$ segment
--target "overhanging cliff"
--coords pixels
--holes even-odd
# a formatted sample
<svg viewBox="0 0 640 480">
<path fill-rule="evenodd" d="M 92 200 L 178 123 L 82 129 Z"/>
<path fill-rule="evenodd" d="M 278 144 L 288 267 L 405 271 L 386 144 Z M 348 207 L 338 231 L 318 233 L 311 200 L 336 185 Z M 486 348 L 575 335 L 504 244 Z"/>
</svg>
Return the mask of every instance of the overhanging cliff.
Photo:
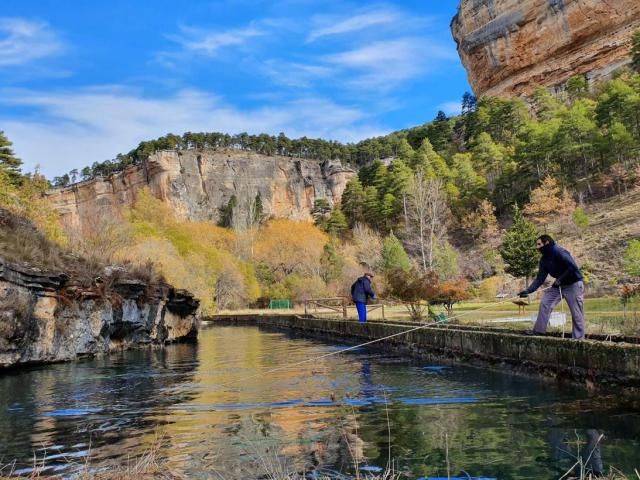
<svg viewBox="0 0 640 480">
<path fill-rule="evenodd" d="M 467 70 L 470 83 L 477 97 L 486 95 L 507 97 L 531 94 L 538 86 L 552 87 L 560 86 L 574 75 L 584 75 L 591 81 L 606 76 L 614 70 L 630 62 L 631 38 L 634 31 L 640 27 L 640 0 L 461 0 L 459 11 L 452 21 L 451 28 L 461 59 Z"/>
<path fill-rule="evenodd" d="M 259 193 L 265 215 L 302 220 L 311 219 L 311 211 L 316 199 L 326 199 L 331 206 L 339 202 L 347 182 L 356 172 L 336 162 L 262 155 L 245 151 L 221 150 L 180 150 L 176 151 L 160 151 L 152 155 L 139 166 L 135 166 L 106 178 L 101 178 L 54 190 L 48 194 L 49 201 L 61 214 L 63 222 L 68 226 L 76 228 L 99 216 L 116 215 L 135 201 L 136 193 L 148 186 L 153 194 L 170 205 L 178 217 L 193 221 L 218 221 L 220 213 L 220 208 L 226 206 L 233 195 L 239 203 L 246 199 L 254 199 Z"/>
</svg>

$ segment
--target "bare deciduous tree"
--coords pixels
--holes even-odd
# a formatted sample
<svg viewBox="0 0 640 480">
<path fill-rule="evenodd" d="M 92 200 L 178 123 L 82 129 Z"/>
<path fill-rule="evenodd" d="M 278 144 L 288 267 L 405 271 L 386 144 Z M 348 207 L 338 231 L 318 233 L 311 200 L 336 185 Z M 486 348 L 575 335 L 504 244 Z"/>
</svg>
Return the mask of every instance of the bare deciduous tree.
<svg viewBox="0 0 640 480">
<path fill-rule="evenodd" d="M 432 271 L 434 267 L 434 251 L 436 246 L 447 233 L 446 222 L 449 212 L 442 180 L 437 178 L 432 178 L 425 174 L 424 170 L 419 168 L 413 177 L 409 190 L 408 215 L 409 222 L 408 237 L 409 242 L 419 250 L 423 272 Z"/>
<path fill-rule="evenodd" d="M 103 212 L 97 214 L 86 218 L 80 228 L 71 231 L 69 236 L 73 239 L 72 243 L 72 247 L 75 252 L 86 258 L 90 258 L 109 263 L 114 262 L 117 253 L 129 244 L 132 234 L 128 226 L 119 215 Z"/>
<path fill-rule="evenodd" d="M 362 223 L 356 223 L 353 229 L 353 234 L 354 242 L 357 247 L 357 251 L 356 256 L 359 263 L 369 269 L 374 270 L 379 267 L 382 261 L 382 240 L 378 233 L 377 233 Z"/>
</svg>

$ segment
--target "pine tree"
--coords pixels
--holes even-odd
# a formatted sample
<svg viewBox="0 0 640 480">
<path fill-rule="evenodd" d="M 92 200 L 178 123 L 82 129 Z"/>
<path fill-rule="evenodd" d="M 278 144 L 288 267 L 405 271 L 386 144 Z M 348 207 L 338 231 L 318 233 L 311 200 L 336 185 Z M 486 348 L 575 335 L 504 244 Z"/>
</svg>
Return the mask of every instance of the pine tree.
<svg viewBox="0 0 640 480">
<path fill-rule="evenodd" d="M 375 186 L 381 196 L 387 191 L 388 173 L 389 173 L 387 167 L 383 163 L 379 163 L 377 167 L 374 174 L 373 179 L 373 186 Z"/>
<path fill-rule="evenodd" d="M 259 224 L 263 221 L 264 217 L 264 208 L 260 192 L 258 192 L 255 198 L 254 216 L 253 220 L 253 224 Z"/>
<path fill-rule="evenodd" d="M 227 205 L 219 208 L 219 218 L 218 225 L 227 228 L 231 228 L 233 224 L 233 213 L 238 204 L 237 196 L 232 195 L 228 201 Z"/>
<path fill-rule="evenodd" d="M 327 283 L 341 278 L 344 266 L 344 259 L 339 254 L 333 241 L 329 241 L 324 247 L 323 253 L 320 261 L 321 267 L 321 275 L 324 281 Z"/>
<path fill-rule="evenodd" d="M 516 277 L 524 277 L 527 282 L 529 278 L 535 274 L 538 263 L 539 256 L 535 248 L 535 243 L 538 236 L 538 230 L 533 224 L 525 220 L 520 210 L 516 205 L 514 213 L 514 222 L 512 226 L 506 233 L 505 238 L 500 248 L 500 253 L 506 265 L 505 270 L 508 273 Z"/>
<path fill-rule="evenodd" d="M 22 164 L 21 160 L 15 156 L 15 154 L 11 148 L 12 144 L 2 131 L 0 131 L 0 170 L 6 173 L 9 183 L 15 186 L 19 186 L 22 182 L 23 179 L 20 168 Z"/>
<path fill-rule="evenodd" d="M 399 239 L 392 233 L 384 239 L 382 251 L 382 263 L 384 270 L 388 272 L 396 270 L 409 271 L 411 267 L 411 263 L 408 255 Z"/>
<path fill-rule="evenodd" d="M 363 187 L 358 177 L 353 177 L 347 184 L 344 192 L 342 196 L 341 208 L 348 220 L 350 226 L 360 223 L 364 221 L 364 202 L 365 200 Z"/>
<path fill-rule="evenodd" d="M 397 154 L 397 158 L 402 161 L 406 163 L 411 163 L 412 159 L 415 154 L 415 152 L 407 140 L 404 138 L 398 143 Z"/>
<path fill-rule="evenodd" d="M 326 221 L 326 226 L 325 228 L 328 234 L 339 236 L 343 234 L 348 228 L 348 223 L 346 218 L 344 214 L 340 208 L 335 208 L 331 213 Z"/>
<path fill-rule="evenodd" d="M 380 203 L 377 189 L 373 186 L 367 186 L 364 191 L 364 219 L 371 228 L 376 229 L 380 225 L 381 221 Z"/>
</svg>

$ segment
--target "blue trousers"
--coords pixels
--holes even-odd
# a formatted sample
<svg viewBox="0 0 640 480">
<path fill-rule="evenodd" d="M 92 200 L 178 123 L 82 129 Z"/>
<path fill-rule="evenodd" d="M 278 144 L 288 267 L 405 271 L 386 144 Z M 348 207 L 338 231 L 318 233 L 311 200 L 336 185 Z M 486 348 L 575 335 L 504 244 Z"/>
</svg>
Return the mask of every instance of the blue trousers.
<svg viewBox="0 0 640 480">
<path fill-rule="evenodd" d="M 358 314 L 358 316 L 359 322 L 364 323 L 367 321 L 367 311 L 366 304 L 361 302 L 355 302 Z"/>
</svg>

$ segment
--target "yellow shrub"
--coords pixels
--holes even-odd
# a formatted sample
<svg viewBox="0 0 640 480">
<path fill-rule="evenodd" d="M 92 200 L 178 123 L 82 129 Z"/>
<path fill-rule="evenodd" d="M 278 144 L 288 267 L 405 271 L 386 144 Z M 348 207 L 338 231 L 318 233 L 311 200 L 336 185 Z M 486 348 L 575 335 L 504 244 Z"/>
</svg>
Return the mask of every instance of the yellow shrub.
<svg viewBox="0 0 640 480">
<path fill-rule="evenodd" d="M 243 306 L 254 301 L 259 296 L 260 291 L 253 268 L 248 264 L 236 258 L 230 251 L 236 241 L 234 232 L 206 223 L 197 223 L 178 220 L 167 205 L 153 196 L 149 190 L 145 189 L 139 194 L 133 207 L 128 213 L 127 218 L 135 232 L 132 244 L 120 252 L 121 258 L 138 263 L 144 263 L 148 260 L 153 261 L 168 281 L 178 288 L 182 288 L 192 291 L 201 301 L 201 311 L 205 314 L 213 314 L 217 308 L 216 299 L 219 294 L 222 303 L 228 303 L 234 306 Z"/>
<path fill-rule="evenodd" d="M 503 283 L 503 279 L 498 276 L 494 276 L 486 279 L 480 282 L 479 289 L 479 296 L 484 300 L 490 301 L 495 299 L 499 289 Z"/>
<path fill-rule="evenodd" d="M 285 276 L 296 273 L 307 276 L 319 275 L 320 269 L 320 261 L 324 247 L 328 240 L 328 236 L 314 225 L 308 222 L 300 222 L 283 219 L 276 219 L 269 222 L 263 227 L 259 233 L 255 248 L 256 259 L 265 264 L 273 271 Z"/>
</svg>

